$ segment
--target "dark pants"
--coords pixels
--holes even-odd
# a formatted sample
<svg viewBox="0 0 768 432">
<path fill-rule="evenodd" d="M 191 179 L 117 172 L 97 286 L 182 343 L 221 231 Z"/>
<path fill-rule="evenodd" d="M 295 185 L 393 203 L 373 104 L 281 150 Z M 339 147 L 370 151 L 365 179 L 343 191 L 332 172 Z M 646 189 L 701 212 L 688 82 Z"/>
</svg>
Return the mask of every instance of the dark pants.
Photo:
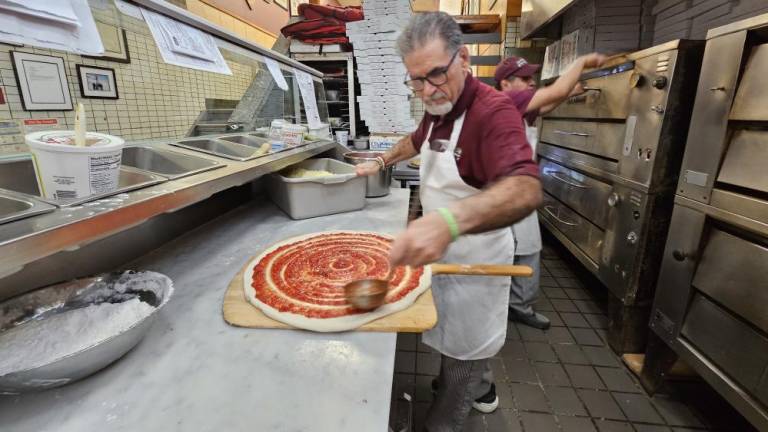
<svg viewBox="0 0 768 432">
<path fill-rule="evenodd" d="M 425 423 L 425 429 L 430 432 L 459 432 L 463 430 L 464 423 L 472 407 L 473 402 L 488 392 L 493 381 L 493 377 L 489 359 L 475 360 L 460 360 L 442 355 L 440 373 L 437 379 L 438 383 L 438 389 L 433 402 L 429 409 Z"/>
</svg>

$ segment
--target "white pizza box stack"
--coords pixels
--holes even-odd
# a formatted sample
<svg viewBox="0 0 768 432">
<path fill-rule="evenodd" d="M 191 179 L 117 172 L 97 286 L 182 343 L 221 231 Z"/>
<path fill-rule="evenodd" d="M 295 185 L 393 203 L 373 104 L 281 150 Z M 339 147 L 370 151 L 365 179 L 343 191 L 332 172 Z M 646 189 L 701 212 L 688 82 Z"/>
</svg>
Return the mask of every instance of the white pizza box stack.
<svg viewBox="0 0 768 432">
<path fill-rule="evenodd" d="M 396 41 L 402 30 L 412 15 L 410 0 L 381 0 L 363 2 L 365 20 L 347 23 L 346 31 L 352 45 L 357 65 L 357 77 L 361 87 L 361 95 L 357 97 L 361 117 L 374 137 L 376 133 L 409 133 L 415 128 L 415 123 L 411 115 L 409 99 L 412 93 L 403 83 L 406 75 L 406 70 L 396 48 Z"/>
<path fill-rule="evenodd" d="M 365 200 L 367 179 L 357 176 L 354 165 L 328 158 L 319 158 L 302 161 L 288 168 L 284 171 L 267 175 L 266 180 L 268 193 L 273 202 L 293 219 L 302 219 L 359 210 L 365 206 Z M 300 178 L 290 178 L 283 175 L 288 171 L 295 168 L 301 168 L 312 171 L 327 171 L 333 175 L 327 176 Z"/>
</svg>

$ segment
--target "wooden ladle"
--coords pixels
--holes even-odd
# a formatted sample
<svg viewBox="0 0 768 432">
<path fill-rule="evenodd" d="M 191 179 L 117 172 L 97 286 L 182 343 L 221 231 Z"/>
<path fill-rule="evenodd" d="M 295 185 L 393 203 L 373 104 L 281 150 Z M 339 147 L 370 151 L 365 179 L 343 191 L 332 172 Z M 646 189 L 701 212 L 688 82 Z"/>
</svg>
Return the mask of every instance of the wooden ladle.
<svg viewBox="0 0 768 432">
<path fill-rule="evenodd" d="M 392 272 L 384 279 L 365 279 L 349 282 L 344 286 L 346 300 L 357 309 L 364 310 L 372 310 L 382 305 L 389 288 Z M 432 275 L 443 274 L 470 275 L 475 276 L 498 276 L 531 277 L 534 269 L 528 266 L 512 265 L 487 265 L 477 264 L 473 265 L 455 264 L 430 264 Z"/>
</svg>

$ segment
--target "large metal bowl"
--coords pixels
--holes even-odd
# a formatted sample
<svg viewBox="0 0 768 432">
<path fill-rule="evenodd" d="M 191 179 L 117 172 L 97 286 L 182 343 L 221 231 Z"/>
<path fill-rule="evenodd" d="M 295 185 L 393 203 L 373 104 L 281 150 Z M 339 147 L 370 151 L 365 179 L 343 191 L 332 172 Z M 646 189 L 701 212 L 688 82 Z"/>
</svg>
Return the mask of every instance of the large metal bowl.
<svg viewBox="0 0 768 432">
<path fill-rule="evenodd" d="M 121 357 L 134 347 L 147 333 L 159 312 L 169 300 L 173 292 L 173 283 L 167 276 L 152 272 L 126 272 L 102 275 L 59 284 L 31 292 L 0 303 L 0 333 L 34 319 L 44 319 L 54 314 L 72 310 L 67 306 L 84 299 L 83 294 L 114 287 L 118 280 L 123 284 L 130 277 L 135 284 L 133 288 L 155 292 L 148 302 L 156 307 L 150 314 L 120 333 L 101 340 L 88 347 L 65 355 L 47 364 L 19 370 L 0 376 L 0 394 L 13 394 L 54 388 L 86 377 L 102 369 Z"/>
</svg>

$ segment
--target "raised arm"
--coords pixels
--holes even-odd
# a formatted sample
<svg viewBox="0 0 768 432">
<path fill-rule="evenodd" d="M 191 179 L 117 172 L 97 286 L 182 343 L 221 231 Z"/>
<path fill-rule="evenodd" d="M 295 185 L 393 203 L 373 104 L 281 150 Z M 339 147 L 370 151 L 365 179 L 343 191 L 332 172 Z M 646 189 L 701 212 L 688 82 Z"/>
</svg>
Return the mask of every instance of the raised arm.
<svg viewBox="0 0 768 432">
<path fill-rule="evenodd" d="M 541 114 L 546 114 L 554 109 L 567 98 L 576 94 L 580 94 L 584 90 L 577 88 L 579 79 L 584 69 L 598 67 L 602 65 L 606 59 L 603 54 L 593 53 L 577 58 L 569 67 L 555 82 L 548 86 L 541 88 L 536 91 L 527 108 L 527 113 L 538 109 Z"/>
</svg>

